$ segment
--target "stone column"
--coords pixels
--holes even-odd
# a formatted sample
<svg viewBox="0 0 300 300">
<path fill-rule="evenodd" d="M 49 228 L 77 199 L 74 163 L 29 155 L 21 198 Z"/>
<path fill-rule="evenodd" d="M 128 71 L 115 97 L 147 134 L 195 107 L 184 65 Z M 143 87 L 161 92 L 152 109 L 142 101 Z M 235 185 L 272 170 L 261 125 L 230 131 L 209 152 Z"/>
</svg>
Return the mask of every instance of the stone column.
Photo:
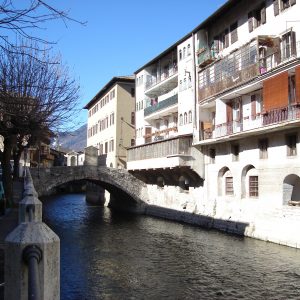
<svg viewBox="0 0 300 300">
<path fill-rule="evenodd" d="M 105 189 L 100 186 L 96 184 L 91 182 L 87 182 L 86 187 L 86 202 L 95 205 L 103 206 L 105 202 Z M 93 167 L 98 166 L 98 150 L 96 147 L 90 146 L 85 148 L 85 157 L 84 164 L 87 168 L 89 166 Z"/>
</svg>

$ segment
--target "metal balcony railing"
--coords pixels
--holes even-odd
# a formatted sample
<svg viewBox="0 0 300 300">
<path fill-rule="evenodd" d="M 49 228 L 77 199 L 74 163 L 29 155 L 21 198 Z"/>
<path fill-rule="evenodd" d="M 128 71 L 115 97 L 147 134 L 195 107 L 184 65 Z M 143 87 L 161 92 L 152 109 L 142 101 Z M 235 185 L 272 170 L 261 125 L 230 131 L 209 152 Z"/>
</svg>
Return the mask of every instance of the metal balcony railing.
<svg viewBox="0 0 300 300">
<path fill-rule="evenodd" d="M 266 126 L 277 124 L 280 125 L 281 123 L 293 121 L 300 120 L 300 104 L 271 110 L 267 112 L 246 118 L 241 121 L 234 121 L 221 124 L 217 125 L 214 127 L 208 127 L 203 130 L 203 139 L 219 138 L 220 137 L 226 136 L 240 132 L 249 131 L 247 130 L 262 128 Z"/>
<path fill-rule="evenodd" d="M 154 105 L 149 107 L 145 108 L 144 112 L 144 116 L 147 116 L 151 114 L 161 110 L 178 103 L 178 94 L 175 95 L 170 97 L 162 101 L 161 101 Z"/>
<path fill-rule="evenodd" d="M 145 86 L 146 91 L 151 88 L 160 83 L 167 80 L 169 78 L 178 73 L 178 70 L 177 65 L 167 71 L 162 72 L 159 76 L 156 77 L 152 76 L 150 80 L 146 81 Z"/>
<path fill-rule="evenodd" d="M 169 156 L 174 155 L 190 155 L 191 153 L 192 138 L 190 137 L 178 137 L 166 140 L 159 141 L 154 143 L 148 144 L 143 145 L 128 149 L 128 161 L 133 161 L 149 159 L 160 158 Z"/>
<path fill-rule="evenodd" d="M 258 48 L 264 44 L 260 41 L 252 41 L 252 42 L 244 46 L 225 57 L 217 61 L 213 64 L 200 72 L 198 77 L 199 95 L 199 102 L 204 101 L 209 97 L 213 96 L 230 88 L 237 86 L 263 74 L 283 64 L 299 57 L 300 51 L 300 41 L 290 44 L 286 44 L 283 46 L 277 43 L 269 44 L 273 46 L 265 48 L 259 48 L 270 54 L 265 56 L 263 52 L 258 53 Z"/>
</svg>

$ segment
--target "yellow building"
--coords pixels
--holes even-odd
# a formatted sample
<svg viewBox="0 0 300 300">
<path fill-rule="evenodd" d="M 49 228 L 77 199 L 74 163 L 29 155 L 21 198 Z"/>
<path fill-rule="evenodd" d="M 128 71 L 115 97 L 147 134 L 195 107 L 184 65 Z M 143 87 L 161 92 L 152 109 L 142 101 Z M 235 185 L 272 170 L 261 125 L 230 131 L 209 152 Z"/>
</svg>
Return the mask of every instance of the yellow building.
<svg viewBox="0 0 300 300">
<path fill-rule="evenodd" d="M 92 146 L 97 147 L 100 163 L 108 167 L 121 168 L 126 168 L 127 154 L 127 148 L 134 145 L 135 125 L 135 81 L 133 76 L 118 76 L 111 79 L 95 96 L 84 108 L 88 110 L 87 142 L 87 146 Z"/>
</svg>

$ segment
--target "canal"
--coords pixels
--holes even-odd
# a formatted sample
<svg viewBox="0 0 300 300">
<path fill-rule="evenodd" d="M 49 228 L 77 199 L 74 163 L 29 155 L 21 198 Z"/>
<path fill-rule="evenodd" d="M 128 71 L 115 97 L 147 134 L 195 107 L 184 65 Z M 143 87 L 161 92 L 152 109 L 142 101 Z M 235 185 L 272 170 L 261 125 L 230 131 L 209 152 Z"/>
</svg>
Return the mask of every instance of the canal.
<svg viewBox="0 0 300 300">
<path fill-rule="evenodd" d="M 212 299 L 300 299 L 300 250 L 247 238 L 225 234 L 220 232 L 145 216 L 118 213 L 106 208 L 86 205 L 85 196 L 80 194 L 68 194 L 49 198 L 44 201 L 44 220 L 61 238 L 61 299 L 83 300 L 88 299 Z"/>
</svg>

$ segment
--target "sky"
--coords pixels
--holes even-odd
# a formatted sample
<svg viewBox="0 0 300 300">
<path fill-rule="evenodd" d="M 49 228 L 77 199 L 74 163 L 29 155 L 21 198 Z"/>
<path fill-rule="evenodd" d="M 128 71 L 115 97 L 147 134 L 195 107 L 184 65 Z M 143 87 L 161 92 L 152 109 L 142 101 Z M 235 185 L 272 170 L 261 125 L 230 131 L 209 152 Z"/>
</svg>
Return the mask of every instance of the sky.
<svg viewBox="0 0 300 300">
<path fill-rule="evenodd" d="M 32 33 L 46 39 L 57 43 L 53 46 L 53 53 L 60 53 L 63 61 L 68 65 L 72 75 L 79 81 L 81 87 L 80 92 L 80 101 L 79 105 L 83 108 L 112 77 L 130 75 L 191 31 L 227 1 L 223 0 L 181 0 L 152 0 L 147 2 L 138 0 L 84 0 L 66 0 L 62 1 L 56 0 L 48 0 L 47 2 L 58 9 L 68 11 L 69 16 L 87 24 L 83 25 L 73 22 L 69 22 L 65 25 L 62 21 L 57 20 L 45 23 L 41 29 Z M 87 111 L 83 109 L 76 119 L 77 127 L 87 122 Z"/>
</svg>

